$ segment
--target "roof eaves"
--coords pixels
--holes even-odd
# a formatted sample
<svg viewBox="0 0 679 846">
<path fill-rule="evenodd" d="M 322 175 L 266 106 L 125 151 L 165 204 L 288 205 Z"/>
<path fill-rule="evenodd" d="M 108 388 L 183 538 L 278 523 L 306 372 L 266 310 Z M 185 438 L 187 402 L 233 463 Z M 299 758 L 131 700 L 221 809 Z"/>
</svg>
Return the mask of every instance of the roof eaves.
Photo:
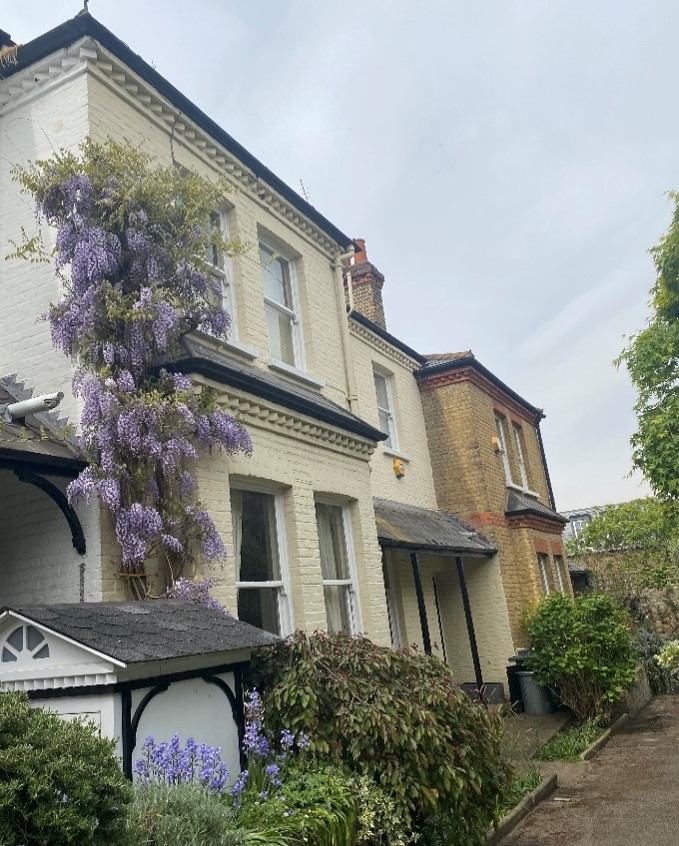
<svg viewBox="0 0 679 846">
<path fill-rule="evenodd" d="M 372 332 L 379 337 L 422 365 L 427 361 L 422 355 L 401 341 L 396 337 L 358 311 L 354 310 L 349 312 L 349 317 Z"/>
<path fill-rule="evenodd" d="M 57 51 L 68 47 L 81 38 L 88 36 L 92 37 L 124 63 L 136 74 L 151 85 L 168 101 L 241 161 L 258 178 L 263 180 L 341 246 L 346 249 L 354 245 L 353 239 L 343 233 L 209 117 L 142 58 L 131 50 L 127 45 L 88 13 L 80 14 L 19 48 L 16 64 L 4 69 L 2 78 L 6 78 Z"/>
<path fill-rule="evenodd" d="M 170 370 L 201 375 L 243 390 L 292 410 L 377 442 L 384 440 L 389 436 L 349 412 L 336 411 L 321 405 L 317 405 L 312 402 L 262 380 L 258 381 L 252 377 L 214 361 L 200 356 L 187 356 L 166 367 Z"/>
<path fill-rule="evenodd" d="M 415 372 L 416 379 L 424 380 L 434 374 L 468 367 L 472 367 L 502 391 L 533 414 L 539 420 L 546 416 L 543 409 L 534 406 L 513 390 L 490 370 L 480 363 L 474 355 L 455 359 L 438 361 L 427 360 L 427 364 Z"/>
</svg>

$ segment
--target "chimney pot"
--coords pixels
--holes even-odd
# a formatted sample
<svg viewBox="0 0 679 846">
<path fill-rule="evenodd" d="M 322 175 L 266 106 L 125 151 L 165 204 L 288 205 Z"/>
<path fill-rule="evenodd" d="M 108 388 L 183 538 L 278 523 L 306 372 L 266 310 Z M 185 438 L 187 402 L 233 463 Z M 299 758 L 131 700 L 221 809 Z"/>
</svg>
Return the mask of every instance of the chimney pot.
<svg viewBox="0 0 679 846">
<path fill-rule="evenodd" d="M 361 238 L 357 238 L 355 241 L 359 248 L 354 257 L 356 263 L 362 262 L 368 260 L 367 252 L 365 244 L 365 240 Z"/>
</svg>

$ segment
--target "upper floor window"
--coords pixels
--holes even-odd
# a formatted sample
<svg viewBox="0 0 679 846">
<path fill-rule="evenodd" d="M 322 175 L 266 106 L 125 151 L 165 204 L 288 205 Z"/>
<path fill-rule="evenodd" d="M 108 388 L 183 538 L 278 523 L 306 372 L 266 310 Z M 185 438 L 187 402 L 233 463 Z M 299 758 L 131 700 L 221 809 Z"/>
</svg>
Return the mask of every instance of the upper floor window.
<svg viewBox="0 0 679 846">
<path fill-rule="evenodd" d="M 524 490 L 528 490 L 529 488 L 523 445 L 523 434 L 522 427 L 515 423 L 512 425 L 520 474 L 521 484 Z"/>
<path fill-rule="evenodd" d="M 570 524 L 574 536 L 578 538 L 590 521 L 590 517 L 579 517 L 574 519 L 571 519 Z"/>
<path fill-rule="evenodd" d="M 214 239 L 209 244 L 205 258 L 210 266 L 211 280 L 213 288 L 210 295 L 214 298 L 213 302 L 221 306 L 229 315 L 231 319 L 229 337 L 234 340 L 238 337 L 235 296 L 233 286 L 233 270 L 231 257 L 219 248 L 218 239 Z M 229 218 L 227 210 L 215 210 L 210 213 L 207 224 L 210 235 L 216 232 L 225 240 L 230 238 Z"/>
<path fill-rule="evenodd" d="M 279 253 L 268 244 L 260 242 L 259 247 L 269 341 L 269 349 L 272 360 L 299 369 L 304 369 L 300 316 L 295 277 L 294 262 Z"/>
<path fill-rule="evenodd" d="M 238 598 L 237 603 L 239 619 L 270 632 L 284 636 L 292 632 L 292 619 L 288 581 L 287 548 L 285 536 L 283 503 L 280 495 L 248 490 L 231 490 L 231 497 Z"/>
<path fill-rule="evenodd" d="M 392 379 L 390 375 L 374 368 L 373 373 L 374 382 L 378 413 L 379 427 L 381 431 L 389 436 L 382 444 L 393 449 L 398 449 L 397 435 L 394 411 L 394 407 L 392 385 Z"/>
<path fill-rule="evenodd" d="M 505 474 L 507 484 L 514 484 L 509 457 L 506 430 L 506 422 L 503 416 L 496 414 L 495 419 L 497 434 L 499 441 L 502 458 Z"/>
<path fill-rule="evenodd" d="M 355 579 L 355 570 L 350 523 L 349 507 L 316 502 L 316 514 L 325 604 L 328 632 L 344 631 L 357 634 L 360 630 L 359 612 Z"/>
</svg>

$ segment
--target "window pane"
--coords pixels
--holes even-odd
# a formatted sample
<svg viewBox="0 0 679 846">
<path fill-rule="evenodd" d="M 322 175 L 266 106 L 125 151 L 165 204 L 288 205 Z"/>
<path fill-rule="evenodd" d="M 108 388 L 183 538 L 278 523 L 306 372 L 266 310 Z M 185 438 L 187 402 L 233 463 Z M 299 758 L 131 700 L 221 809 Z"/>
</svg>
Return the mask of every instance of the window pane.
<svg viewBox="0 0 679 846">
<path fill-rule="evenodd" d="M 264 287 L 264 293 L 266 297 L 293 310 L 291 291 L 289 262 L 279 256 L 275 256 L 266 248 L 260 245 L 260 259 L 262 267 L 262 275 Z"/>
<path fill-rule="evenodd" d="M 341 507 L 317 503 L 316 508 L 322 575 L 323 579 L 329 579 L 333 580 L 350 578 L 345 540 L 343 511 Z"/>
<path fill-rule="evenodd" d="M 15 629 L 10 635 L 7 640 L 8 644 L 18 651 L 22 651 L 24 644 L 24 630 L 22 626 Z"/>
<path fill-rule="evenodd" d="M 293 324 L 290 316 L 283 314 L 274 307 L 267 304 L 266 309 L 270 350 L 271 356 L 292 366 L 296 365 L 293 338 Z"/>
<path fill-rule="evenodd" d="M 378 410 L 379 420 L 379 429 L 390 437 L 382 442 L 384 446 L 392 447 L 391 430 L 391 417 L 389 413 L 380 409 Z"/>
<path fill-rule="evenodd" d="M 275 500 L 274 495 L 245 491 L 234 492 L 240 499 L 242 508 L 240 542 L 240 562 L 239 581 L 277 581 L 281 579 L 276 527 Z"/>
<path fill-rule="evenodd" d="M 350 620 L 348 606 L 348 586 L 324 586 L 324 592 L 328 632 L 350 631 Z"/>
<path fill-rule="evenodd" d="M 216 267 L 221 267 L 221 256 L 217 244 L 211 242 L 208 246 L 207 254 L 206 258 L 209 263 Z M 221 228 L 221 221 L 220 214 L 216 211 L 212 211 L 209 216 L 208 231 L 211 236 L 215 231 L 218 232 Z"/>
<path fill-rule="evenodd" d="M 26 630 L 27 636 L 27 641 L 28 649 L 31 651 L 35 650 L 38 645 L 44 640 L 44 638 L 41 632 L 32 626 L 28 626 Z"/>
<path fill-rule="evenodd" d="M 5 647 L 3 647 L 2 654 L 2 662 L 6 663 L 13 662 L 17 661 L 17 656 Z"/>
<path fill-rule="evenodd" d="M 280 634 L 280 622 L 278 610 L 278 588 L 263 588 L 259 589 L 241 588 L 238 592 L 238 618 L 266 631 L 276 634 Z"/>
<path fill-rule="evenodd" d="M 34 659 L 45 659 L 50 657 L 49 646 L 45 643 L 33 656 Z"/>
<path fill-rule="evenodd" d="M 387 378 L 382 374 L 374 372 L 374 380 L 377 404 L 380 409 L 390 410 L 389 397 L 387 386 Z"/>
</svg>

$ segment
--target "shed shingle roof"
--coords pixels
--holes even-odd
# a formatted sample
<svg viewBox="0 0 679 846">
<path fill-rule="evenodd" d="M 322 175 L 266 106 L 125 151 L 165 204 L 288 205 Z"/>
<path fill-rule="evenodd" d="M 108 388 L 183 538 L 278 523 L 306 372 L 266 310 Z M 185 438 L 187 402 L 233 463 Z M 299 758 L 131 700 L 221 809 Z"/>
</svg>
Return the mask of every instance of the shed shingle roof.
<svg viewBox="0 0 679 846">
<path fill-rule="evenodd" d="M 496 547 L 484 537 L 452 515 L 446 512 L 430 510 L 375 498 L 374 503 L 378 537 L 380 545 L 418 550 L 464 554 L 478 554 L 490 556 L 496 552 Z"/>
<path fill-rule="evenodd" d="M 247 650 L 271 644 L 277 640 L 275 636 L 237 619 L 191 601 L 169 599 L 141 602 L 120 602 L 37 605 L 6 608 L 100 653 L 127 664 L 209 654 Z"/>
</svg>

